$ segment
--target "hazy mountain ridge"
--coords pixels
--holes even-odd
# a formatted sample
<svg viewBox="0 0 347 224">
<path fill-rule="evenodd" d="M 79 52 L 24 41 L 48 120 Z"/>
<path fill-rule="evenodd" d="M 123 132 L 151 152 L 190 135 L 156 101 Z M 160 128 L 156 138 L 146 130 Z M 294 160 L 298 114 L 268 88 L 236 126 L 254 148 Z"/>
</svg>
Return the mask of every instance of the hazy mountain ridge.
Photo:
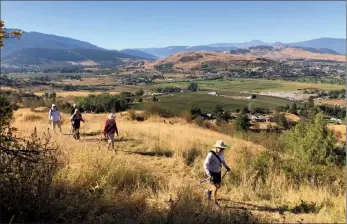
<svg viewBox="0 0 347 224">
<path fill-rule="evenodd" d="M 5 39 L 4 42 L 5 47 L 1 51 L 1 55 L 4 56 L 12 52 L 27 48 L 37 48 L 60 49 L 77 49 L 75 48 L 82 49 L 82 48 L 89 49 L 103 49 L 85 41 L 81 41 L 76 39 L 49 34 L 47 34 L 36 32 L 26 32 L 25 30 L 19 42 L 17 39 Z M 15 29 L 7 29 L 8 33 Z M 20 30 L 19 28 L 15 30 Z"/>
<path fill-rule="evenodd" d="M 215 51 L 217 52 L 234 50 L 238 48 L 242 49 L 246 49 L 250 47 L 259 46 L 277 46 L 284 45 L 291 46 L 304 49 L 304 50 L 316 53 L 331 54 L 346 54 L 346 39 L 340 38 L 320 38 L 307 41 L 298 42 L 294 43 L 281 43 L 283 42 L 268 43 L 258 40 L 253 40 L 248 42 L 240 43 L 217 43 L 208 45 L 192 46 L 173 46 L 161 48 L 140 48 L 139 50 L 149 53 L 156 56 L 160 58 L 164 58 L 179 52 L 200 51 Z"/>
<path fill-rule="evenodd" d="M 87 61 L 95 65 L 105 64 L 112 66 L 121 64 L 124 59 L 136 61 L 137 60 L 155 60 L 159 58 L 164 58 L 182 52 L 228 52 L 232 51 L 235 54 L 245 54 L 255 47 L 265 46 L 274 47 L 284 46 L 285 47 L 292 46 L 298 49 L 319 54 L 331 54 L 336 55 L 339 53 L 345 53 L 346 45 L 345 39 L 341 38 L 323 38 L 288 44 L 284 44 L 280 42 L 270 43 L 266 43 L 260 40 L 254 40 L 242 43 L 217 43 L 208 45 L 186 46 L 171 46 L 160 48 L 151 48 L 125 49 L 120 51 L 104 49 L 84 41 L 77 40 L 72 38 L 36 32 L 25 32 L 19 41 L 16 39 L 6 39 L 4 42 L 5 46 L 1 51 L 2 64 L 13 65 L 43 65 L 46 63 L 53 64 L 60 63 L 75 63 L 79 64 L 82 61 Z M 14 29 L 6 29 L 10 32 Z"/>
<path fill-rule="evenodd" d="M 146 60 L 146 58 L 136 57 L 138 56 L 129 55 L 119 51 L 115 51 L 100 49 L 59 49 L 37 48 L 25 48 L 11 53 L 7 55 L 2 58 L 2 64 L 13 65 L 19 66 L 20 65 L 36 65 L 41 66 L 48 65 L 53 66 L 76 65 L 87 65 L 83 62 L 89 61 L 88 65 L 104 65 L 115 66 L 120 65 L 123 61 L 128 60 Z"/>
</svg>

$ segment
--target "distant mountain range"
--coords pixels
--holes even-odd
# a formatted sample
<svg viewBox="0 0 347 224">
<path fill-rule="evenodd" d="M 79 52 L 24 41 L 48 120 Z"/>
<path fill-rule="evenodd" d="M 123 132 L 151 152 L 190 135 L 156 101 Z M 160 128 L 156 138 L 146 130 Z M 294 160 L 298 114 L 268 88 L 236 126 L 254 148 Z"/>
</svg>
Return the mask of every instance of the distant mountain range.
<svg viewBox="0 0 347 224">
<path fill-rule="evenodd" d="M 290 46 L 314 53 L 327 54 L 346 54 L 346 39 L 330 38 L 323 38 L 300 42 L 283 44 L 279 42 L 273 43 L 268 43 L 258 40 L 254 40 L 242 43 L 219 43 L 207 45 L 189 46 L 172 46 L 160 48 L 125 49 L 120 51 L 104 49 L 87 42 L 65 37 L 35 32 L 25 32 L 20 40 L 14 39 L 6 39 L 4 42 L 4 47 L 1 51 L 1 63 L 9 65 L 48 65 L 50 66 L 55 65 L 60 66 L 69 64 L 74 65 L 96 65 L 115 66 L 127 62 L 139 60 L 155 60 L 160 58 L 164 58 L 179 52 L 213 52 L 240 51 L 240 49 L 246 49 L 257 46 Z M 14 29 L 8 29 L 9 32 Z"/>
<path fill-rule="evenodd" d="M 320 38 L 312 40 L 293 43 L 284 43 L 278 42 L 272 43 L 268 43 L 258 40 L 253 40 L 248 42 L 240 43 L 219 43 L 207 45 L 193 46 L 173 46 L 161 48 L 139 48 L 138 50 L 151 54 L 159 58 L 164 58 L 179 52 L 210 51 L 220 52 L 233 50 L 238 48 L 245 49 L 256 46 L 277 46 L 284 45 L 289 46 L 296 47 L 312 52 L 316 53 L 329 54 L 346 54 L 346 39 L 340 38 Z"/>
<path fill-rule="evenodd" d="M 84 41 L 82 41 L 66 37 L 63 37 L 49 34 L 45 34 L 37 32 L 25 32 L 19 41 L 16 39 L 5 39 L 4 41 L 5 47 L 1 51 L 1 55 L 4 56 L 12 52 L 20 50 L 26 48 L 38 48 L 59 49 L 73 49 L 77 48 L 86 49 L 102 49 L 102 48 Z M 20 30 L 18 29 L 7 29 L 8 32 L 11 32 L 13 30 Z"/>
</svg>

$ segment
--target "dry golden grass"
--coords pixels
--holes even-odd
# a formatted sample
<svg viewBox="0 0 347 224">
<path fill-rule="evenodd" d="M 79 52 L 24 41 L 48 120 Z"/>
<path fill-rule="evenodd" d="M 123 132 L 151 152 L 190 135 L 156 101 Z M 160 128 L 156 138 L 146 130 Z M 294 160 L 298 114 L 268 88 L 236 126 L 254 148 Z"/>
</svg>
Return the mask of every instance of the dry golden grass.
<svg viewBox="0 0 347 224">
<path fill-rule="evenodd" d="M 346 143 L 346 125 L 336 125 L 330 124 L 332 125 L 328 125 L 328 128 L 334 132 L 336 137 L 337 137 L 338 140 L 343 142 Z"/>
<path fill-rule="evenodd" d="M 262 56 L 269 58 L 276 59 L 283 59 L 281 58 L 290 59 L 307 59 L 324 60 L 328 60 L 344 62 L 346 61 L 346 56 L 342 55 L 322 54 L 309 52 L 301 49 L 293 48 L 285 48 L 279 51 L 271 52 L 270 52 Z"/>
<path fill-rule="evenodd" d="M 328 100 L 316 100 L 315 103 L 320 104 L 338 105 L 340 105 L 344 107 L 346 107 L 346 100 L 340 99 L 332 99 Z"/>
<path fill-rule="evenodd" d="M 285 113 L 285 116 L 288 121 L 293 122 L 298 122 L 300 119 L 300 117 L 294 114 L 289 113 Z"/>
<path fill-rule="evenodd" d="M 205 155 L 217 139 L 222 139 L 232 146 L 226 152 L 226 159 L 232 168 L 236 168 L 240 162 L 239 155 L 245 153 L 250 157 L 265 149 L 261 146 L 212 131 L 203 129 L 178 118 L 170 119 L 173 124 L 165 123 L 163 118 L 153 117 L 143 122 L 128 121 L 123 112 L 116 115 L 120 136 L 116 142 L 117 154 L 106 150 L 106 142 L 101 141 L 100 133 L 106 118 L 106 114 L 84 114 L 86 122 L 81 124 L 82 141 L 75 141 L 70 134 L 70 124 L 67 120 L 69 116 L 62 114 L 65 121 L 62 127 L 64 134 L 53 135 L 53 140 L 61 152 L 61 159 L 64 165 L 55 178 L 56 183 L 63 182 L 66 186 L 84 188 L 95 190 L 111 190 L 113 185 L 118 188 L 113 190 L 122 194 L 122 186 L 131 187 L 132 193 L 128 196 L 128 202 L 140 198 L 138 203 L 145 203 L 147 211 L 162 211 L 167 209 L 167 201 L 171 194 L 175 201 L 183 194 L 188 198 L 192 197 L 192 201 L 185 204 L 180 212 L 192 208 L 187 206 L 198 206 L 194 195 L 201 195 L 207 184 L 199 184 L 199 179 L 204 178 L 202 164 Z M 239 188 L 228 184 L 232 180 L 227 177 L 225 183 L 220 192 L 221 204 L 236 209 L 240 203 L 256 216 L 263 217 L 278 222 L 346 222 L 345 213 L 346 205 L 345 192 L 334 194 L 326 188 L 316 189 L 304 186 L 298 189 L 292 188 L 283 176 L 270 176 L 266 188 L 253 191 L 247 178 L 241 179 Z M 28 109 L 19 109 L 15 114 L 14 126 L 19 129 L 18 136 L 25 136 L 32 131 L 35 126 L 41 134 L 50 127 L 47 118 L 47 114 L 33 112 Z M 285 205 L 294 206 L 300 203 L 300 199 L 317 203 L 322 209 L 316 214 L 295 214 L 286 212 L 282 215 L 272 209 Z M 185 155 L 194 149 L 200 151 L 191 166 L 187 166 L 185 162 Z M 151 152 L 156 149 L 173 152 L 172 157 L 158 156 L 151 156 Z M 24 118 L 34 116 L 41 117 L 38 121 L 28 120 Z M 133 178 L 128 180 L 124 173 L 134 173 Z M 121 172 L 118 164 L 128 169 Z M 188 192 L 181 190 L 189 188 Z M 136 183 L 130 182 L 137 179 Z M 247 168 L 243 172 L 247 173 Z"/>
<path fill-rule="evenodd" d="M 144 66 L 149 69 L 154 68 L 155 65 L 166 63 L 174 63 L 174 67 L 181 68 L 185 70 L 189 70 L 197 66 L 201 66 L 204 63 L 210 61 L 221 61 L 227 63 L 247 62 L 251 61 L 257 63 L 264 64 L 264 61 L 257 60 L 257 56 L 241 55 L 237 55 L 228 53 L 214 52 L 180 52 L 163 59 L 157 60 L 153 62 L 146 62 Z"/>
</svg>

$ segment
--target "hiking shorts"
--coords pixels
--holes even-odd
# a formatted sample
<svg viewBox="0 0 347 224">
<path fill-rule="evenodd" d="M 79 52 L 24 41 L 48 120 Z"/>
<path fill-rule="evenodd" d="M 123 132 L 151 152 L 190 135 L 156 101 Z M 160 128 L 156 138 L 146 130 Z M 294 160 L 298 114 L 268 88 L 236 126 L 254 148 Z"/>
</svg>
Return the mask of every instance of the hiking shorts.
<svg viewBox="0 0 347 224">
<path fill-rule="evenodd" d="M 107 133 L 106 136 L 109 143 L 114 142 L 115 138 L 115 134 L 113 133 L 114 134 L 110 133 Z"/>
<path fill-rule="evenodd" d="M 221 172 L 210 172 L 211 176 L 210 183 L 214 185 L 216 184 L 220 184 L 221 182 Z"/>
</svg>

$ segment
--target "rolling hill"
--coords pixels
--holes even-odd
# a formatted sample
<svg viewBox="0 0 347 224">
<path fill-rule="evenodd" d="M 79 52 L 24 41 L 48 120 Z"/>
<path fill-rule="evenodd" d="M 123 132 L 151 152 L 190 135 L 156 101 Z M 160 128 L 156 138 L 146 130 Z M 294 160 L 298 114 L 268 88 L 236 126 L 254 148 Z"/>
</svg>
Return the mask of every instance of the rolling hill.
<svg viewBox="0 0 347 224">
<path fill-rule="evenodd" d="M 180 52 L 163 59 L 157 60 L 153 62 L 146 62 L 144 66 L 149 69 L 153 68 L 166 69 L 172 69 L 176 71 L 186 71 L 212 69 L 221 70 L 240 68 L 257 68 L 263 65 L 268 65 L 273 64 L 280 60 L 299 60 L 322 61 L 346 62 L 346 58 L 344 55 L 326 54 L 315 53 L 296 48 L 283 46 L 279 47 L 263 46 L 258 46 L 256 47 L 251 47 L 246 50 L 244 49 L 237 49 L 230 52 Z"/>
<path fill-rule="evenodd" d="M 181 52 L 159 60 L 152 62 L 146 62 L 144 66 L 147 68 L 154 68 L 157 66 L 172 66 L 176 70 L 189 70 L 200 69 L 206 67 L 212 67 L 216 69 L 220 68 L 240 66 L 246 66 L 251 63 L 255 65 L 267 64 L 267 61 L 257 58 L 256 56 L 246 55 L 231 54 L 228 52 Z"/>
<path fill-rule="evenodd" d="M 34 65 L 42 67 L 56 67 L 72 65 L 91 66 L 97 65 L 110 66 L 116 66 L 130 61 L 139 60 L 143 60 L 147 58 L 143 58 L 123 53 L 123 52 L 99 49 L 59 49 L 37 48 L 26 48 L 16 51 L 15 51 L 2 57 L 2 64 L 7 65 L 14 65 L 18 66 L 23 65 L 25 66 L 30 65 Z"/>
</svg>

